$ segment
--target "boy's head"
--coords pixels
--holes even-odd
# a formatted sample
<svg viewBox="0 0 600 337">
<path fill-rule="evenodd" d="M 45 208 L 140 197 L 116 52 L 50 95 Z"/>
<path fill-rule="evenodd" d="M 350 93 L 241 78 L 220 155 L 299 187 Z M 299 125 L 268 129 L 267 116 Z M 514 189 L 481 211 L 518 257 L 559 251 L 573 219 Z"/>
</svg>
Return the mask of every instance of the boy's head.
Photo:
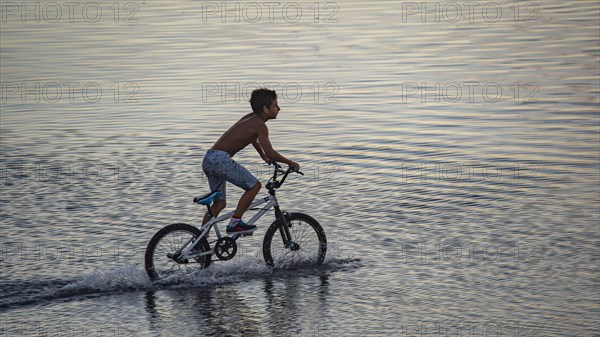
<svg viewBox="0 0 600 337">
<path fill-rule="evenodd" d="M 273 102 L 277 100 L 277 95 L 275 91 L 264 88 L 256 89 L 252 92 L 250 102 L 253 112 L 258 115 L 262 112 L 264 108 L 269 109 Z"/>
</svg>

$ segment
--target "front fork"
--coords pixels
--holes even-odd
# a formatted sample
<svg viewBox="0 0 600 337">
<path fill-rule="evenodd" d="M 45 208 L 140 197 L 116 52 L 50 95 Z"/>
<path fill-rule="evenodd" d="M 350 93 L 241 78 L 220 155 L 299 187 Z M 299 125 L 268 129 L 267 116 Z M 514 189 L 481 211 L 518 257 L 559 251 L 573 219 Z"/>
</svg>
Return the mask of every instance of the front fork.
<svg viewBox="0 0 600 337">
<path fill-rule="evenodd" d="M 282 212 L 277 205 L 275 207 L 275 211 L 276 219 L 279 223 L 279 232 L 280 232 L 284 247 L 288 248 L 294 251 L 299 249 L 299 245 L 293 241 L 290 231 L 291 224 L 290 221 L 291 215 L 287 212 Z"/>
</svg>

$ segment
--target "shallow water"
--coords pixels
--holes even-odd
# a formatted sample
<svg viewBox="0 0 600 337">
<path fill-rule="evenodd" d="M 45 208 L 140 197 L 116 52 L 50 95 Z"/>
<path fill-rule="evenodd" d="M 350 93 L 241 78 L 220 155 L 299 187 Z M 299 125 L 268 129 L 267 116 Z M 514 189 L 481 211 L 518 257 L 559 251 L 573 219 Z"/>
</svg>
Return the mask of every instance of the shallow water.
<svg viewBox="0 0 600 337">
<path fill-rule="evenodd" d="M 203 335 L 415 336 L 420 335 L 600 336 L 599 44 L 600 6 L 595 1 L 483 2 L 470 13 L 466 4 L 376 1 L 368 2 L 284 2 L 270 12 L 263 2 L 228 3 L 228 12 L 210 2 L 152 0 L 144 2 L 83 2 L 70 13 L 66 3 L 41 2 L 35 18 L 35 2 L 3 3 L 1 45 L 2 111 L 0 118 L 2 185 L 0 199 L 2 259 L 0 309 L 2 335 L 194 336 Z M 269 271 L 262 261 L 261 238 L 272 217 L 261 218 L 256 235 L 241 241 L 237 258 L 179 279 L 152 285 L 142 267 L 145 245 L 157 230 L 173 222 L 198 223 L 203 211 L 190 200 L 208 189 L 200 167 L 204 153 L 223 131 L 248 110 L 247 95 L 257 85 L 267 85 L 279 92 L 280 116 L 269 124 L 271 141 L 280 152 L 301 164 L 306 176 L 291 178 L 278 195 L 283 209 L 307 212 L 323 224 L 330 243 L 326 263 L 320 268 Z M 270 171 L 249 148 L 235 157 L 265 183 Z M 241 193 L 230 185 L 230 208 Z"/>
</svg>

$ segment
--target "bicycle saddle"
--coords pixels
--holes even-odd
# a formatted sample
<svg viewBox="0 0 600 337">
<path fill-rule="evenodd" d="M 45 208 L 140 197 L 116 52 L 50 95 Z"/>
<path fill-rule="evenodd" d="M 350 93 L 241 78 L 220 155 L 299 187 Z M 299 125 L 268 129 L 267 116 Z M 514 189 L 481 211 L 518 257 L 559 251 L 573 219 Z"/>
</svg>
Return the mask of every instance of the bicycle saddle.
<svg viewBox="0 0 600 337">
<path fill-rule="evenodd" d="M 213 202 L 215 198 L 223 196 L 221 192 L 217 191 L 215 191 L 204 195 L 196 197 L 193 199 L 194 203 L 195 203 L 203 205 L 209 205 Z"/>
</svg>

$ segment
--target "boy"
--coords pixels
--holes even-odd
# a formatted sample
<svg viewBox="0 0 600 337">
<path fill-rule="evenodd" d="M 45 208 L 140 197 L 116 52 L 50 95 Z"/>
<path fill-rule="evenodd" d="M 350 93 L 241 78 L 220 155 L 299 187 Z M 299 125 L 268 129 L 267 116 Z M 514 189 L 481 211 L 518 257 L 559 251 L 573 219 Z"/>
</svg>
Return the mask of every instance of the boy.
<svg viewBox="0 0 600 337">
<path fill-rule="evenodd" d="M 281 155 L 272 148 L 268 135 L 267 121 L 276 118 L 280 110 L 277 100 L 277 95 L 274 91 L 264 88 L 253 90 L 250 101 L 253 112 L 246 115 L 226 131 L 205 155 L 202 166 L 207 177 L 211 191 L 220 191 L 223 195 L 222 199 L 218 197 L 210 209 L 216 217 L 226 206 L 225 195 L 225 183 L 228 181 L 245 190 L 239 201 L 233 217 L 227 227 L 227 234 L 248 234 L 256 230 L 256 226 L 244 223 L 241 218 L 256 196 L 262 185 L 252 174 L 232 159 L 235 154 L 251 143 L 265 162 L 272 160 L 288 164 L 292 168 L 299 169 L 299 164 L 288 159 Z M 204 217 L 203 224 L 209 220 L 208 211 Z"/>
</svg>

